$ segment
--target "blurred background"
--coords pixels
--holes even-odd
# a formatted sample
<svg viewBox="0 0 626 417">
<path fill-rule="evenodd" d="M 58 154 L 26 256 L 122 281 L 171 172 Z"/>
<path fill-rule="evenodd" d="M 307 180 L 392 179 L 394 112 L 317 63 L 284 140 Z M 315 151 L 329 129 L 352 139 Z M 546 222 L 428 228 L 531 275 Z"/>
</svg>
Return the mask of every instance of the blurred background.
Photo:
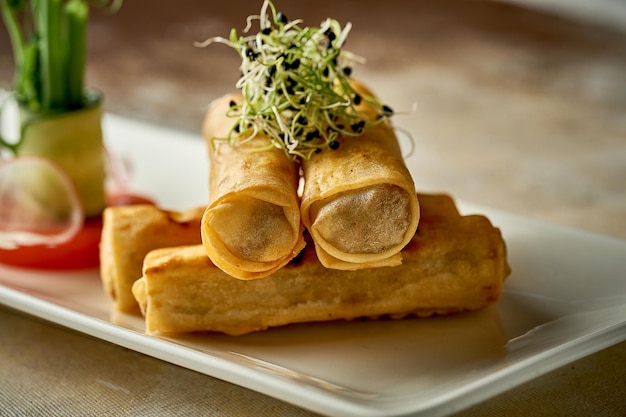
<svg viewBox="0 0 626 417">
<path fill-rule="evenodd" d="M 416 165 L 411 168 L 420 191 L 444 191 L 465 200 L 626 239 L 626 2 L 619 0 L 594 2 L 562 1 L 429 1 L 319 0 L 315 2 L 276 0 L 275 5 L 291 19 L 302 18 L 308 25 L 318 25 L 326 16 L 354 25 L 345 49 L 367 58 L 367 63 L 356 67 L 353 75 L 366 81 L 398 114 L 394 124 L 413 136 Z M 88 84 L 106 93 L 105 109 L 112 113 L 198 134 L 207 103 L 232 89 L 239 74 L 237 53 L 222 44 L 202 49 L 193 44 L 215 35 L 227 36 L 231 27 L 242 30 L 247 15 L 257 13 L 263 1 L 179 0 L 175 1 L 126 0 L 116 15 L 93 9 L 89 34 Z M 4 28 L 0 34 L 0 88 L 10 88 L 13 68 L 9 39 Z"/>
</svg>

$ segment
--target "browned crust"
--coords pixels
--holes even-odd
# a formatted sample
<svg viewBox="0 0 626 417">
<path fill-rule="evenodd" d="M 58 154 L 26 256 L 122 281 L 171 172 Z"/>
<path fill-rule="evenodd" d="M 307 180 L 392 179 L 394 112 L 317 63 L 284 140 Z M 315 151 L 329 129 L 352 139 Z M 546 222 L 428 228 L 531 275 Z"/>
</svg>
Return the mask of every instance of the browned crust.
<svg viewBox="0 0 626 417">
<path fill-rule="evenodd" d="M 170 246 L 196 244 L 200 243 L 200 222 L 204 208 L 200 207 L 183 212 L 178 212 L 163 210 L 151 205 L 130 205 L 132 206 L 109 207 L 103 212 L 103 227 L 100 248 L 100 273 L 104 289 L 113 301 L 116 309 L 125 312 L 139 312 L 139 307 L 130 290 L 134 282 L 141 277 L 143 261 L 146 254 L 154 249 Z"/>
<path fill-rule="evenodd" d="M 403 264 L 399 266 L 349 271 L 327 269 L 318 262 L 315 252 L 308 246 L 299 262 L 294 262 L 264 279 L 243 281 L 232 278 L 212 265 L 199 245 L 180 248 L 169 248 L 153 251 L 146 258 L 143 278 L 132 287 L 145 315 L 148 333 L 168 333 L 213 331 L 236 335 L 291 323 L 386 316 L 397 317 L 412 315 L 424 316 L 480 309 L 499 299 L 504 279 L 510 272 L 506 257 L 506 247 L 498 228 L 493 227 L 487 218 L 480 215 L 460 216 L 452 199 L 443 195 L 419 195 L 422 209 L 422 218 L 418 232 L 403 252 Z"/>
</svg>

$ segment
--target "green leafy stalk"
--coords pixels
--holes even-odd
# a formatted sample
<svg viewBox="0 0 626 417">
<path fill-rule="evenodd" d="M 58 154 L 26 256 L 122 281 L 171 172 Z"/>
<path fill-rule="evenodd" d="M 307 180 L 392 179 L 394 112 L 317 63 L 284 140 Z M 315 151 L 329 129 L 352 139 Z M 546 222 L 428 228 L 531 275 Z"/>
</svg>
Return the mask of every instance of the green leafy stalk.
<svg viewBox="0 0 626 417">
<path fill-rule="evenodd" d="M 18 89 L 22 89 L 26 80 L 24 79 L 27 71 L 24 70 L 27 52 L 26 50 L 25 43 L 20 25 L 17 15 L 20 10 L 24 8 L 24 3 L 20 1 L 4 0 L 0 0 L 0 10 L 8 32 L 11 41 L 14 54 L 14 59 L 16 68 L 15 75 L 15 84 Z"/>
<path fill-rule="evenodd" d="M 79 108 L 83 103 L 83 93 L 84 77 L 86 62 L 86 47 L 87 25 L 89 9 L 86 3 L 80 0 L 70 0 L 65 7 L 65 16 L 67 23 L 67 40 L 66 44 L 67 68 L 67 106 L 70 108 Z"/>
<path fill-rule="evenodd" d="M 17 157 L 29 155 L 45 158 L 67 174 L 72 181 L 86 216 L 100 215 L 105 205 L 104 185 L 106 173 L 104 162 L 101 122 L 101 94 L 85 89 L 86 45 L 89 7 L 94 4 L 106 7 L 106 2 L 97 0 L 0 0 L 0 9 L 11 39 L 15 60 L 15 97 L 19 105 L 20 117 L 20 135 L 16 143 L 12 143 L 0 137 L 0 146 L 10 151 Z M 42 191 L 42 195 L 57 203 L 55 192 L 47 187 L 45 179 L 38 179 L 29 185 L 34 190 Z M 120 3 L 115 1 L 112 8 L 116 11 Z"/>
<path fill-rule="evenodd" d="M 62 31 L 62 7 L 61 0 L 39 0 L 31 3 L 37 29 L 37 40 L 39 47 L 41 94 L 40 98 L 42 109 L 61 109 L 66 107 L 66 81 L 65 77 L 66 71 L 66 49 L 64 45 L 64 35 Z"/>
<path fill-rule="evenodd" d="M 12 43 L 15 63 L 15 90 L 19 103 L 35 113 L 60 112 L 83 108 L 89 104 L 85 97 L 84 85 L 85 75 L 87 30 L 90 2 L 86 0 L 0 0 L 0 9 Z M 112 7 L 115 11 L 119 6 L 119 2 L 114 2 Z M 95 5 L 105 5 L 103 1 Z"/>
</svg>

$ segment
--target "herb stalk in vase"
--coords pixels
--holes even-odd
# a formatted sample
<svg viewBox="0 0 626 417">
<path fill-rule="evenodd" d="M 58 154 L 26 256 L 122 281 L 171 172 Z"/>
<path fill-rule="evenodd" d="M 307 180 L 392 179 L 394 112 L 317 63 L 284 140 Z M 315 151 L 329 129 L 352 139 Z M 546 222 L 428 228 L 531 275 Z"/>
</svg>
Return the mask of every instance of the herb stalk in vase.
<svg viewBox="0 0 626 417">
<path fill-rule="evenodd" d="M 105 193 L 106 161 L 102 130 L 102 93 L 85 87 L 88 18 L 91 6 L 98 5 L 116 9 L 121 1 L 94 0 L 0 0 L 0 9 L 13 49 L 15 69 L 12 95 L 19 111 L 15 124 L 20 126 L 17 138 L 10 140 L 2 135 L 6 130 L 0 130 L 0 206 L 0 263 L 44 269 L 75 269 L 98 266 L 98 247 L 102 224 L 102 214 L 107 202 Z"/>
<path fill-rule="evenodd" d="M 68 174 L 76 189 L 86 218 L 100 215 L 105 206 L 105 162 L 101 126 L 102 110 L 102 94 L 85 89 L 84 81 L 89 4 L 84 0 L 0 0 L 0 6 L 5 24 L 11 39 L 15 64 L 14 90 L 20 113 L 20 136 L 14 144 L 0 137 L 0 145 L 8 149 L 16 156 L 35 155 L 49 160 Z M 29 185 L 36 189 L 41 198 L 55 199 L 56 195 L 46 195 L 46 178 L 33 178 Z"/>
</svg>

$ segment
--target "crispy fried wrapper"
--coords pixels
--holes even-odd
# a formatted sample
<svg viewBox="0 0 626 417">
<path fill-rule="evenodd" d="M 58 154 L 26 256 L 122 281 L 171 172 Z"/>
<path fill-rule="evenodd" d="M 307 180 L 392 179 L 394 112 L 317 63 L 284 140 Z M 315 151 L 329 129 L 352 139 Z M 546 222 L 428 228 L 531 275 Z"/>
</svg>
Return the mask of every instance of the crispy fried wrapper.
<svg viewBox="0 0 626 417">
<path fill-rule="evenodd" d="M 210 165 L 210 176 L 209 180 L 210 200 L 202 221 L 201 229 L 202 241 L 206 252 L 214 264 L 227 273 L 239 279 L 255 279 L 262 278 L 281 268 L 297 255 L 304 246 L 303 227 L 300 220 L 299 199 L 297 191 L 299 177 L 297 164 L 290 160 L 285 152 L 268 144 L 269 140 L 259 132 L 255 137 L 243 140 L 235 147 L 224 141 L 237 119 L 227 116 L 231 103 L 241 103 L 242 97 L 237 94 L 229 94 L 215 101 L 207 113 L 203 126 L 203 134 L 207 143 Z"/>
<path fill-rule="evenodd" d="M 103 286 L 106 292 L 113 301 L 116 309 L 123 312 L 139 312 L 139 307 L 131 291 L 132 284 L 142 276 L 142 266 L 145 255 L 153 249 L 169 246 L 197 244 L 201 243 L 200 230 L 200 221 L 205 207 L 194 208 L 184 212 L 178 212 L 162 210 L 152 205 L 132 205 L 106 208 L 103 214 L 103 227 L 100 248 L 100 270 Z"/>
<path fill-rule="evenodd" d="M 359 137 L 339 137 L 340 147 L 335 150 L 326 150 L 302 161 L 304 184 L 301 208 L 302 220 L 312 236 L 320 263 L 329 268 L 347 270 L 399 265 L 402 261 L 402 250 L 412 238 L 419 223 L 420 211 L 413 181 L 404 161 L 397 138 L 389 121 L 384 120 L 367 127 Z M 376 108 L 365 99 L 356 109 L 366 120 L 375 121 L 380 114 Z M 370 91 L 360 83 L 353 81 L 353 87 L 361 96 L 375 99 Z"/>
<path fill-rule="evenodd" d="M 318 260 L 315 251 L 307 247 L 300 258 L 265 278 L 256 280 L 238 280 L 226 274 L 212 264 L 201 245 L 159 249 L 151 252 L 145 258 L 142 278 L 134 283 L 132 290 L 145 317 L 147 334 L 169 334 L 207 331 L 238 335 L 294 323 L 364 318 L 444 315 L 482 308 L 498 300 L 505 278 L 510 272 L 506 257 L 506 248 L 500 232 L 482 215 L 460 216 L 451 197 L 443 195 L 420 195 L 422 216 L 419 229 L 403 252 L 404 261 L 400 266 L 353 270 L 326 269 Z"/>
</svg>

